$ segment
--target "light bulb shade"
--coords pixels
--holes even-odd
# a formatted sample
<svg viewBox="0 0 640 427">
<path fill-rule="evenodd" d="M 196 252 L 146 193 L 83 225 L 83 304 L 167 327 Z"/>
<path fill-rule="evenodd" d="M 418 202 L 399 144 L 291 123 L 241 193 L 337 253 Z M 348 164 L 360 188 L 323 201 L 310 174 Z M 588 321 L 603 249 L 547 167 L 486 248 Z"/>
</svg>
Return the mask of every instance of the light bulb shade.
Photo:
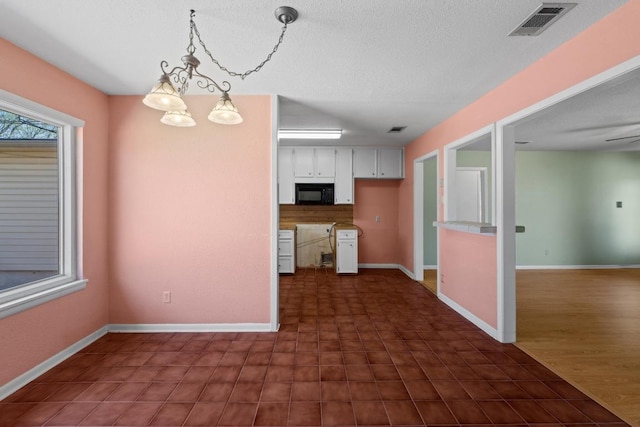
<svg viewBox="0 0 640 427">
<path fill-rule="evenodd" d="M 168 76 L 164 74 L 143 100 L 143 103 L 149 107 L 160 110 L 169 112 L 174 111 L 183 111 L 188 108 L 182 99 L 179 92 L 174 87 L 171 83 Z"/>
<path fill-rule="evenodd" d="M 229 97 L 227 92 L 223 92 L 221 97 L 208 116 L 208 119 L 213 122 L 220 124 L 225 124 L 230 125 L 242 123 L 243 119 Z"/>
<path fill-rule="evenodd" d="M 195 121 L 188 110 L 183 111 L 174 111 L 166 112 L 161 119 L 161 123 L 172 126 L 181 127 L 192 127 L 196 125 Z"/>
</svg>

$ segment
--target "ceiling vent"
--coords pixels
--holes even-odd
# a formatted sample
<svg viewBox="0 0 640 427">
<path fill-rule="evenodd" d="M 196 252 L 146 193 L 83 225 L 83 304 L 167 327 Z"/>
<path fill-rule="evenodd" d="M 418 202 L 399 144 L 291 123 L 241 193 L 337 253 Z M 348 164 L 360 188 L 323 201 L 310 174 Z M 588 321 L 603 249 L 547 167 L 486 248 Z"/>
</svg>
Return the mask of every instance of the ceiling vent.
<svg viewBox="0 0 640 427">
<path fill-rule="evenodd" d="M 574 7 L 576 6 L 576 3 L 543 3 L 519 25 L 508 35 L 511 36 L 537 36 L 545 30 L 552 24 Z"/>
<path fill-rule="evenodd" d="M 403 131 L 408 126 L 394 126 L 386 133 L 399 133 Z"/>
</svg>

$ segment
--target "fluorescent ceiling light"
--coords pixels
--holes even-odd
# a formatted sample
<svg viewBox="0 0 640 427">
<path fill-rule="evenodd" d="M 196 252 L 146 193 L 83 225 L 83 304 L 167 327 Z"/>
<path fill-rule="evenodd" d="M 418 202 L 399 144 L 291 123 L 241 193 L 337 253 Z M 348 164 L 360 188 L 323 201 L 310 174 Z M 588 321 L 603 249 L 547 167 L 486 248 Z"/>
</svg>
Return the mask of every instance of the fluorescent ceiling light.
<svg viewBox="0 0 640 427">
<path fill-rule="evenodd" d="M 282 129 L 278 131 L 278 138 L 281 139 L 340 139 L 342 134 L 342 129 Z"/>
</svg>

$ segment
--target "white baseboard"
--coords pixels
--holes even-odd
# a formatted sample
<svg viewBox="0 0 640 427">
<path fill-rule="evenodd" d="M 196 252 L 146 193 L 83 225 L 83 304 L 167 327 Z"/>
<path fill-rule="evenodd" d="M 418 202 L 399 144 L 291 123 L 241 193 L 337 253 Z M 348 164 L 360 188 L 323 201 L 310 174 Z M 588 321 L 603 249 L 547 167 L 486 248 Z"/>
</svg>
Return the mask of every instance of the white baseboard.
<svg viewBox="0 0 640 427">
<path fill-rule="evenodd" d="M 0 401 L 26 385 L 30 382 L 75 354 L 103 336 L 109 331 L 108 326 L 104 326 L 91 334 L 75 343 L 31 369 L 23 374 L 0 387 Z"/>
<path fill-rule="evenodd" d="M 359 264 L 358 266 L 359 268 L 370 269 L 400 269 L 400 265 L 398 264 L 369 264 L 365 263 L 363 264 Z"/>
<path fill-rule="evenodd" d="M 116 333 L 143 332 L 149 333 L 168 332 L 273 332 L 270 323 L 239 323 L 219 324 L 216 323 L 212 324 L 110 324 L 107 331 Z"/>
<path fill-rule="evenodd" d="M 413 272 L 409 270 L 405 267 L 403 265 L 399 265 L 398 268 L 406 275 L 413 280 L 415 280 L 415 276 Z"/>
<path fill-rule="evenodd" d="M 636 269 L 640 268 L 640 264 L 635 265 L 520 265 L 516 266 L 516 270 L 572 270 L 595 269 Z"/>
<path fill-rule="evenodd" d="M 369 269 L 399 269 L 410 278 L 415 281 L 415 276 L 412 272 L 402 265 L 398 264 L 359 264 L 358 268 Z"/>
<path fill-rule="evenodd" d="M 498 337 L 498 333 L 496 329 L 469 311 L 442 293 L 438 293 L 438 298 L 458 313 L 464 317 L 482 330 L 495 340 L 500 341 Z"/>
</svg>

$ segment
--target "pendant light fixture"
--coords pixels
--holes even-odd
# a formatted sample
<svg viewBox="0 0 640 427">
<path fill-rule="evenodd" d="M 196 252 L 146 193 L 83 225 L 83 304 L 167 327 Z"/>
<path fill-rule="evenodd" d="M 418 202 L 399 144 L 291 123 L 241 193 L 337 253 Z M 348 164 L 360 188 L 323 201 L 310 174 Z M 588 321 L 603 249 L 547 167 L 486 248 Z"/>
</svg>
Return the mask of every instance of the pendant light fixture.
<svg viewBox="0 0 640 427">
<path fill-rule="evenodd" d="M 229 81 L 223 81 L 219 84 L 210 77 L 199 72 L 197 67 L 201 64 L 194 54 L 196 49 L 193 41 L 195 36 L 212 62 L 229 75 L 233 77 L 239 77 L 244 80 L 247 76 L 260 70 L 271 58 L 278 49 L 282 42 L 288 25 L 297 19 L 298 13 L 294 8 L 283 6 L 276 9 L 275 14 L 276 19 L 283 24 L 282 30 L 278 41 L 272 50 L 262 62 L 254 68 L 243 73 L 234 72 L 221 65 L 212 55 L 201 38 L 194 20 L 195 10 L 190 10 L 190 23 L 189 44 L 187 48 L 187 55 L 182 57 L 183 66 L 177 66 L 168 71 L 168 62 L 163 60 L 160 64 L 162 75 L 150 92 L 143 98 L 143 103 L 149 107 L 166 112 L 160 121 L 164 124 L 181 127 L 191 127 L 197 125 L 183 99 L 191 80 L 195 78 L 197 86 L 210 92 L 219 91 L 222 95 L 207 117 L 210 121 L 221 124 L 238 124 L 244 121 L 228 94 L 231 88 Z"/>
</svg>

